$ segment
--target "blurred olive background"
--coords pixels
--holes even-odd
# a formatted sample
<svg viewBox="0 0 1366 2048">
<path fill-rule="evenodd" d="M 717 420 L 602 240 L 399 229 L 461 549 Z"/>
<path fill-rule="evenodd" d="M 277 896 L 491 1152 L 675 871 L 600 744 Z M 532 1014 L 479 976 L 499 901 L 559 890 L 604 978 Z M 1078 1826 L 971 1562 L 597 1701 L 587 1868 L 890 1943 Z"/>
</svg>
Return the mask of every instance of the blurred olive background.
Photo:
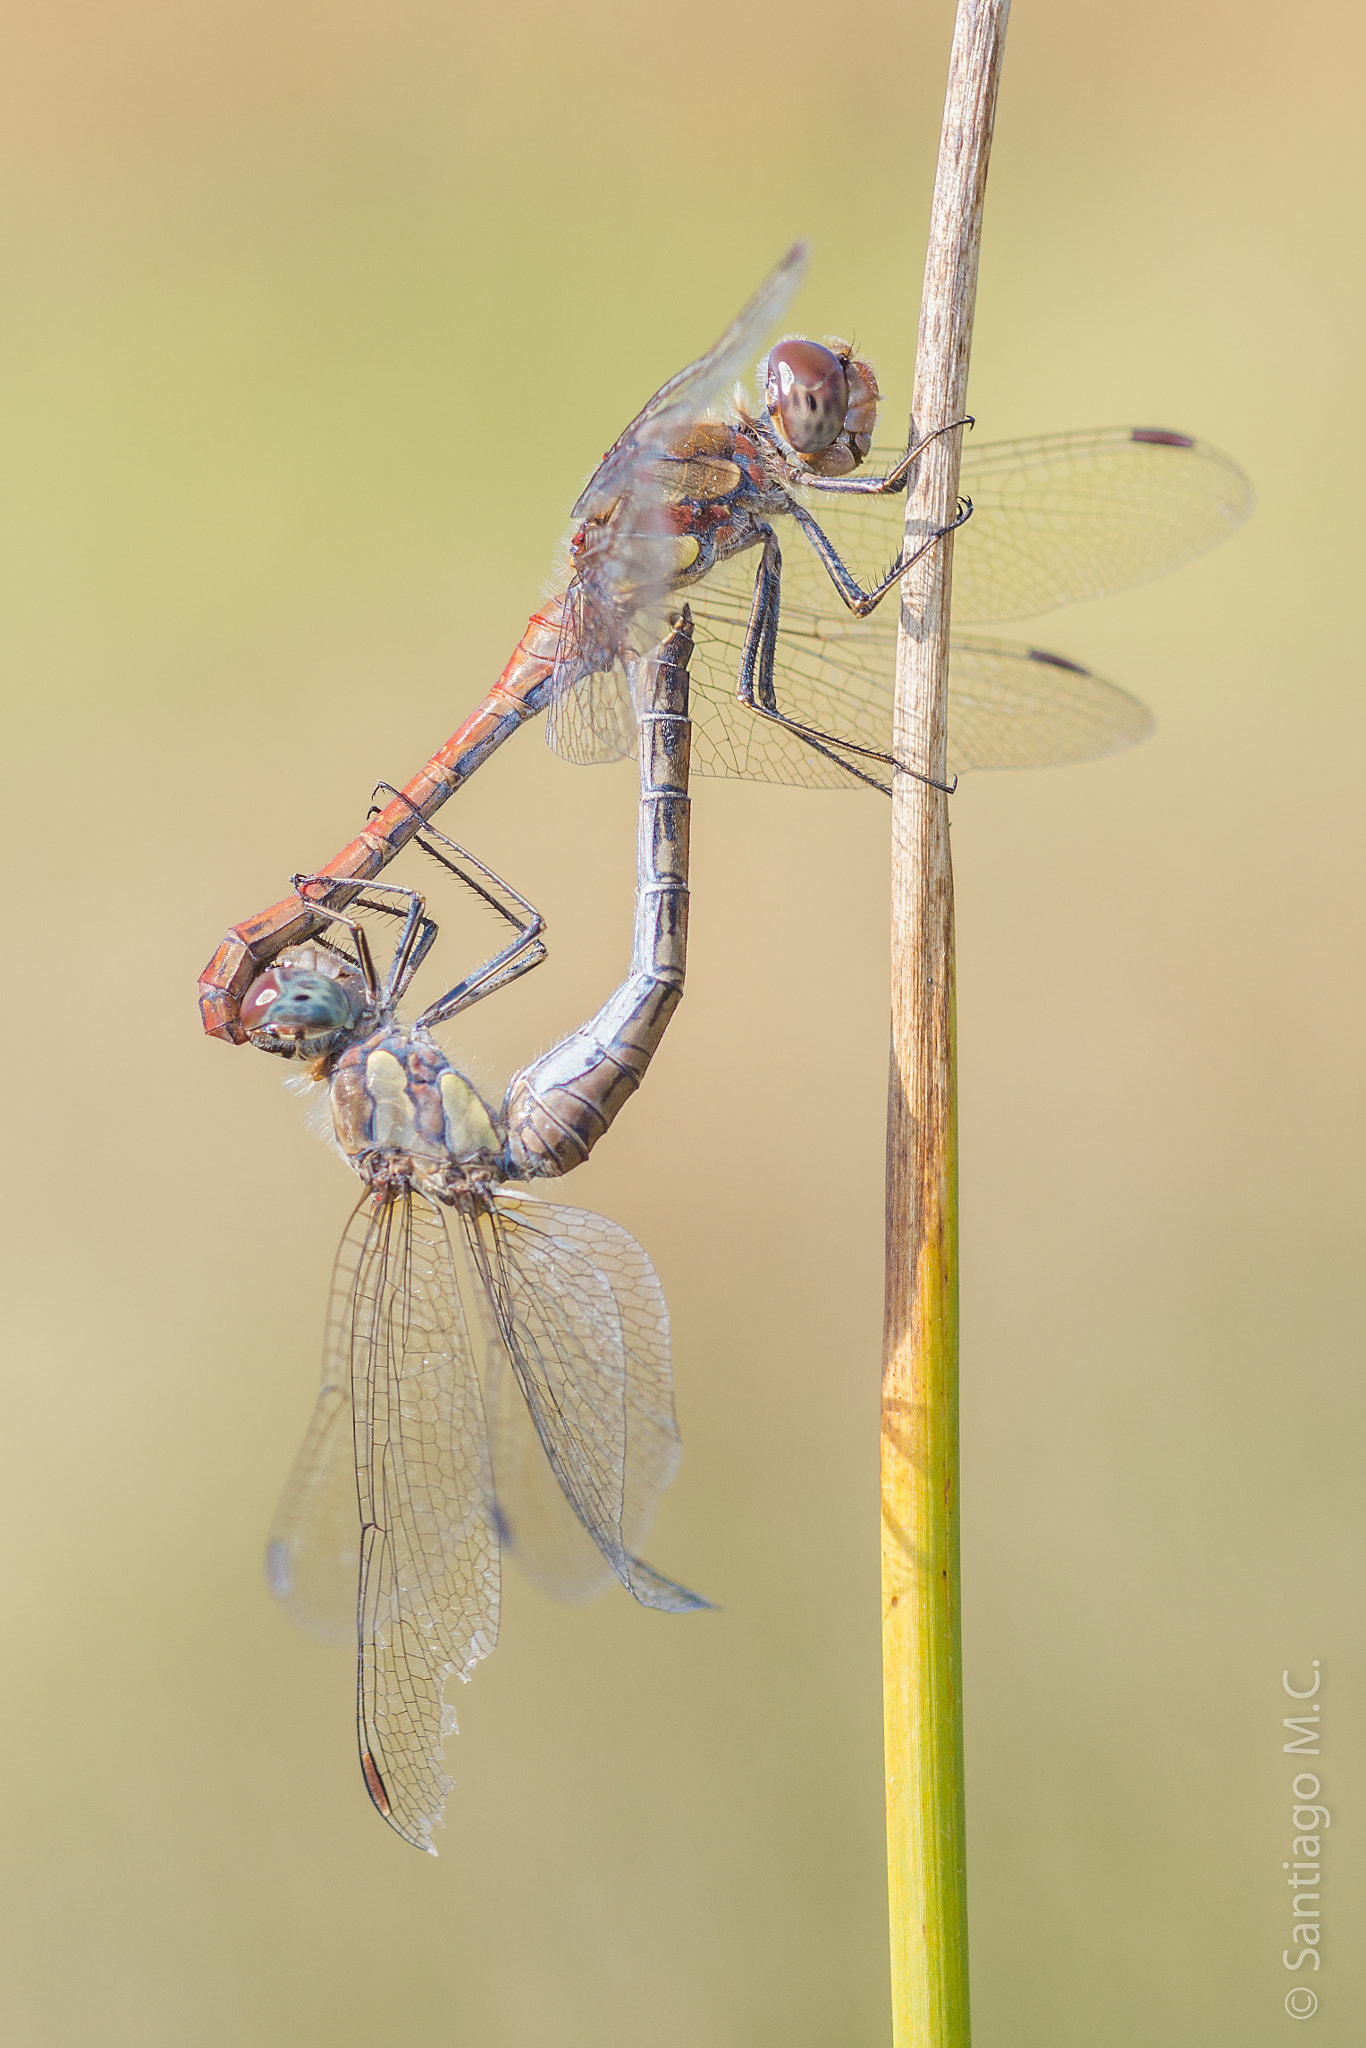
<svg viewBox="0 0 1366 2048">
<path fill-rule="evenodd" d="M 878 1649 L 876 1449 L 885 1039 L 886 813 L 876 800 L 708 784 L 697 787 L 691 992 L 643 1093 L 567 1193 L 637 1233 L 668 1287 L 686 1457 L 650 1555 L 721 1604 L 681 1622 L 611 1598 L 568 1612 L 511 1583 L 500 1650 L 461 1694 L 441 1860 L 414 1855 L 369 1810 L 354 1761 L 349 1660 L 290 1632 L 263 1588 L 261 1538 L 312 1403 L 329 1265 L 354 1189 L 263 1058 L 200 1037 L 193 981 L 221 933 L 351 836 L 376 778 L 407 776 L 493 680 L 540 591 L 579 482 L 648 391 L 710 340 L 796 232 L 817 245 L 798 324 L 857 336 L 875 357 L 902 431 L 952 6 L 626 6 L 433 7 L 420 0 L 67 0 L 7 18 L 0 75 L 4 659 L 8 740 L 5 1541 L 0 2029 L 14 2048 L 474 2044 L 481 2048 L 861 2048 L 887 2039 Z M 1363 882 L 1366 707 L 1360 651 L 1362 20 L 1349 6 L 1021 0 L 1012 25 L 992 172 L 971 398 L 982 438 L 1131 421 L 1197 431 L 1250 469 L 1261 508 L 1234 543 L 1171 580 L 1025 629 L 1150 701 L 1161 730 L 1136 754 L 1088 768 L 967 780 L 956 799 L 963 1102 L 965 1615 L 975 2018 L 981 2048 L 1245 2048 L 1300 2039 L 1282 1998 L 1310 1981 L 1319 2048 L 1360 2040 L 1362 1965 Z M 489 1087 L 602 1000 L 626 962 L 634 778 L 562 767 L 532 734 L 494 760 L 441 822 L 531 893 L 550 918 L 552 963 L 470 1019 L 460 1046 Z M 1324 1671 L 1325 1969 L 1287 1977 L 1290 1776 L 1280 1672 Z"/>
</svg>

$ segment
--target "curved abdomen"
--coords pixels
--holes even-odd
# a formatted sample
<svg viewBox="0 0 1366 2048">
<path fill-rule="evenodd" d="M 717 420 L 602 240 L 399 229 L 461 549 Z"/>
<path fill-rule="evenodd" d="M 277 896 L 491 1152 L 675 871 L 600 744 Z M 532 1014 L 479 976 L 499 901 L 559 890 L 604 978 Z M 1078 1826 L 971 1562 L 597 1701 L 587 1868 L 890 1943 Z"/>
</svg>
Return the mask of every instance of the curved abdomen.
<svg viewBox="0 0 1366 2048">
<path fill-rule="evenodd" d="M 631 972 L 597 1016 L 513 1079 L 504 1107 L 509 1178 L 520 1179 L 564 1174 L 583 1161 L 641 1081 L 683 992 L 687 941 L 689 841 L 689 778 L 688 665 L 692 648 L 691 619 L 685 607 L 682 621 L 645 670 L 644 700 L 638 705 L 641 791 L 638 823 L 636 908 Z"/>
</svg>

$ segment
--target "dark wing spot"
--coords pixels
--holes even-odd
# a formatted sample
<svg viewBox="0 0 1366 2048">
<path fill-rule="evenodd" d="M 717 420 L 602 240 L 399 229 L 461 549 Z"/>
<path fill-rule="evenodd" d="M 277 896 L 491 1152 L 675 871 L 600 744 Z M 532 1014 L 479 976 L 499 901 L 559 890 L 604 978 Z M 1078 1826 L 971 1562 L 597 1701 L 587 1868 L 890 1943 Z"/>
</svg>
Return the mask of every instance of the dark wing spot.
<svg viewBox="0 0 1366 2048">
<path fill-rule="evenodd" d="M 363 1751 L 361 1757 L 362 1767 L 369 1795 L 379 1811 L 386 1819 L 392 1817 L 392 1811 L 383 1781 L 371 1755 L 368 1751 Z"/>
<path fill-rule="evenodd" d="M 1089 675 L 1090 671 L 1080 664 L 1050 652 L 1033 648 L 1027 650 L 1030 659 L 1081 675 Z"/>
<path fill-rule="evenodd" d="M 1195 443 L 1192 437 L 1169 430 L 1168 429 L 1132 429 L 1130 437 L 1133 442 L 1175 447 L 1187 449 L 1194 447 Z"/>
</svg>

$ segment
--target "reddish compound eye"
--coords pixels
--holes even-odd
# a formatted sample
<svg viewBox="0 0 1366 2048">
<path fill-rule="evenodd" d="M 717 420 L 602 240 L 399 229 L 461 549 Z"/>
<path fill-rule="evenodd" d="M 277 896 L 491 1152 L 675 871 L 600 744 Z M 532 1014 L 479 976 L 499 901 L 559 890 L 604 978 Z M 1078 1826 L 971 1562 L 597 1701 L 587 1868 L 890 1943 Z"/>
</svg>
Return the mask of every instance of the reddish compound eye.
<svg viewBox="0 0 1366 2048">
<path fill-rule="evenodd" d="M 273 971 L 267 971 L 251 984 L 241 1004 L 240 1013 L 241 1020 L 248 1031 L 258 1028 L 265 1013 L 277 998 L 280 992 L 280 983 Z"/>
<path fill-rule="evenodd" d="M 810 341 L 795 339 L 780 343 L 770 353 L 766 374 L 765 407 L 789 446 L 800 455 L 814 455 L 831 447 L 843 429 L 849 402 L 849 385 L 844 365 L 831 349 Z"/>
</svg>

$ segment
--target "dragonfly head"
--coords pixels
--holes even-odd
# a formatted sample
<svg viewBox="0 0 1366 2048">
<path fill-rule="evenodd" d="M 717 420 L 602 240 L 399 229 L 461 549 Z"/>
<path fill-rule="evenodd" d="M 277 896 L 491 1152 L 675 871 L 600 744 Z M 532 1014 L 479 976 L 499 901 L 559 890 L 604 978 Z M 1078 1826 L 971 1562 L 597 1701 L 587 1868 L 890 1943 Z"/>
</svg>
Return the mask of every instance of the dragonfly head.
<svg viewBox="0 0 1366 2048">
<path fill-rule="evenodd" d="M 314 1059 L 331 1051 L 352 1032 L 366 1009 L 365 985 L 359 973 L 345 960 L 323 947 L 307 946 L 285 951 L 251 984 L 241 1005 L 241 1021 L 252 1044 L 287 1058 Z"/>
<path fill-rule="evenodd" d="M 766 412 L 778 436 L 803 466 L 825 476 L 846 474 L 861 464 L 870 449 L 880 395 L 872 365 L 854 355 L 849 344 L 832 337 L 830 347 L 796 336 L 777 343 L 761 367 Z"/>
</svg>

